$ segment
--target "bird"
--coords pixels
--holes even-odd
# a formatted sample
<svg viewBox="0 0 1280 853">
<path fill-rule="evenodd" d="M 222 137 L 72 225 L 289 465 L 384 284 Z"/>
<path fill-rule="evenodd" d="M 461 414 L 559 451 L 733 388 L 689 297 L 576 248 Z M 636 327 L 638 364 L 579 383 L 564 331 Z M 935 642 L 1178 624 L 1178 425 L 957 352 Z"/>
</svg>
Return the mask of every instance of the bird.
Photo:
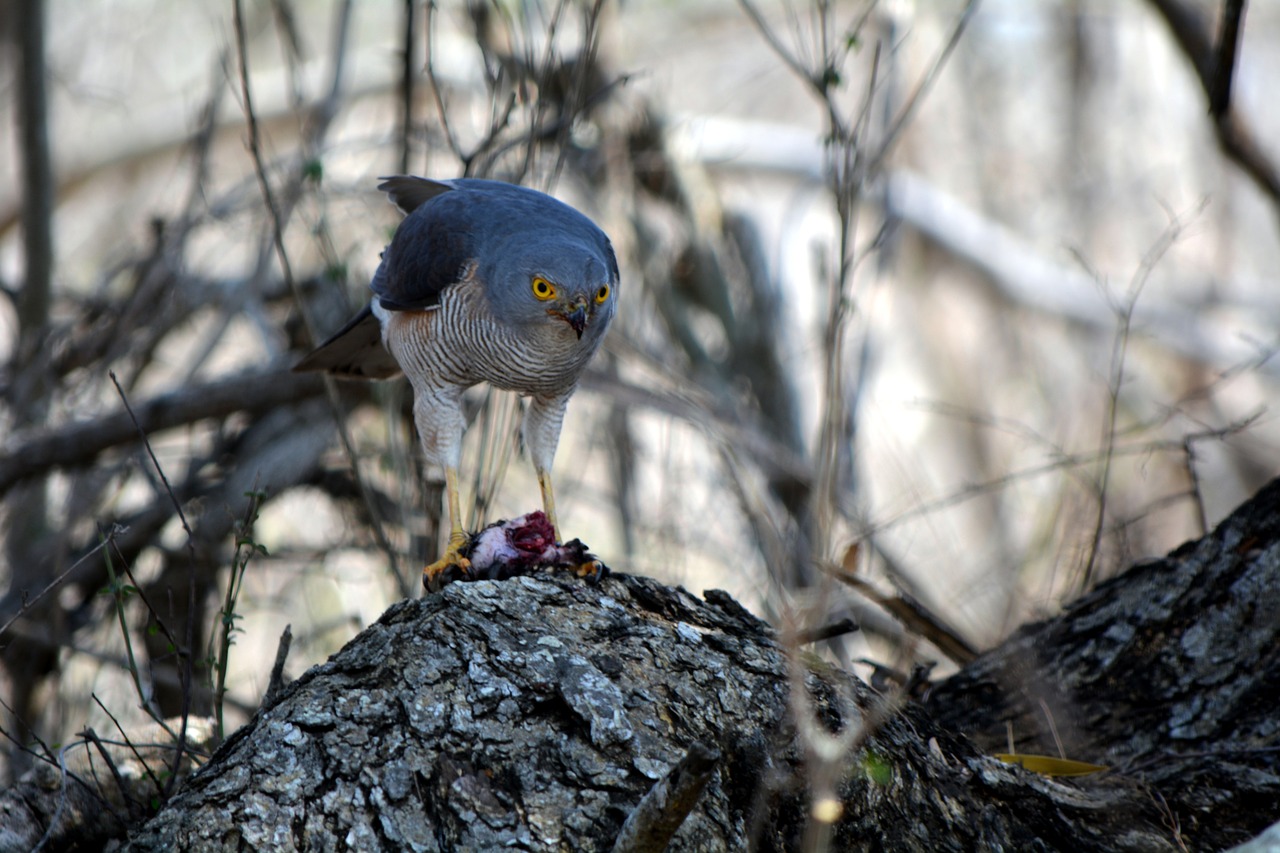
<svg viewBox="0 0 1280 853">
<path fill-rule="evenodd" d="M 551 471 L 567 406 L 590 359 L 598 351 L 617 310 L 620 275 L 616 256 L 607 234 L 580 211 L 540 191 L 501 181 L 474 178 L 438 179 L 399 175 L 383 178 L 378 186 L 405 215 L 381 257 L 370 284 L 372 299 L 354 318 L 295 365 L 294 371 L 322 371 L 346 379 L 387 379 L 403 372 L 412 387 L 415 426 L 427 461 L 444 469 L 450 534 L 441 558 L 423 568 L 423 585 L 432 591 L 455 577 L 472 577 L 460 509 L 459 467 L 466 422 L 462 407 L 463 391 L 481 382 L 528 397 L 521 434 L 539 484 L 544 511 L 555 541 L 560 541 Z M 578 574 L 592 574 L 592 566 L 583 566 Z"/>
<path fill-rule="evenodd" d="M 587 566 L 601 577 L 608 573 L 607 567 L 586 550 L 586 546 L 578 539 L 561 544 L 556 537 L 550 521 L 543 511 L 534 511 L 511 519 L 494 522 L 471 536 L 464 552 L 470 562 L 470 571 L 476 579 L 503 579 L 523 574 L 536 567 L 547 566 L 576 569 Z"/>
</svg>

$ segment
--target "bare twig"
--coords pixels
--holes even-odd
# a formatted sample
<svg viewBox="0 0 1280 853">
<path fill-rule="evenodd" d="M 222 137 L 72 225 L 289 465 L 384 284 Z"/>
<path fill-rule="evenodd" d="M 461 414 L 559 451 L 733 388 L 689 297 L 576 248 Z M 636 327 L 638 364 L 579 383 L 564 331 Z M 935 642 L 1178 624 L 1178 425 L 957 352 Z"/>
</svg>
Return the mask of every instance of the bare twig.
<svg viewBox="0 0 1280 853">
<path fill-rule="evenodd" d="M 129 418 L 137 430 L 146 451 L 156 471 L 162 482 L 176 512 L 187 535 L 188 547 L 194 548 L 193 541 L 194 535 L 178 500 L 155 454 L 147 437 L 146 431 L 136 417 L 130 405 L 127 397 L 114 372 L 109 370 L 109 375 L 120 397 Z"/>
<path fill-rule="evenodd" d="M 128 529 L 114 525 L 95 547 L 84 554 L 65 570 L 58 575 L 46 586 L 39 592 L 33 596 L 25 597 L 21 607 L 8 619 L 0 627 L 0 637 L 1 639 L 11 626 L 29 612 L 31 608 L 62 583 L 69 576 L 100 551 L 111 545 L 116 537 Z"/>
<path fill-rule="evenodd" d="M 925 96 L 932 87 L 958 44 L 968 24 L 977 10 L 980 0 L 969 0 L 957 19 L 946 42 L 934 61 L 886 132 L 878 150 L 868 166 L 868 173 L 873 175 L 877 173 L 903 131 L 914 117 Z"/>
<path fill-rule="evenodd" d="M 800 630 L 796 636 L 796 642 L 801 645 L 806 645 L 825 641 L 849 634 L 859 630 L 858 624 L 851 618 L 845 617 L 834 622 L 812 629 Z"/>
<path fill-rule="evenodd" d="M 336 111 L 341 95 L 341 84 L 352 5 L 351 0 L 343 1 L 335 32 L 334 66 L 328 95 L 313 111 L 311 133 L 305 146 L 308 154 L 285 205 L 278 204 L 266 170 L 259 125 L 253 104 L 248 62 L 247 37 L 241 0 L 235 0 L 233 17 L 238 59 L 239 79 L 248 134 L 248 147 L 263 200 L 272 224 L 272 243 L 285 280 L 295 299 L 295 303 L 312 342 L 320 341 L 307 303 L 294 277 L 284 239 L 285 223 L 301 182 L 306 176 L 310 161 L 315 158 L 322 139 Z M 387 536 L 369 489 L 360 473 L 353 442 L 346 427 L 335 381 L 329 375 L 322 375 L 321 380 L 334 417 L 345 453 L 350 463 L 371 521 L 372 532 L 379 547 L 387 556 L 389 569 L 403 597 L 407 597 L 412 593 L 399 567 L 399 559 Z"/>
<path fill-rule="evenodd" d="M 163 718 L 156 708 L 153 698 L 145 688 L 142 682 L 141 672 L 136 658 L 126 616 L 125 602 L 134 589 L 124 583 L 122 578 L 117 574 L 111 552 L 107 551 L 104 556 L 109 580 L 107 591 L 112 597 L 115 613 L 124 645 L 127 662 L 126 669 L 133 683 L 141 708 L 157 722 L 163 724 Z"/>
<path fill-rule="evenodd" d="M 1246 0 L 1224 0 L 1222 22 L 1220 26 L 1213 81 L 1208 91 L 1210 114 L 1216 119 L 1220 119 L 1226 114 L 1231 102 L 1232 85 L 1240 36 L 1242 28 Z"/>
<path fill-rule="evenodd" d="M 905 594 L 887 595 L 879 591 L 871 584 L 859 578 L 846 568 L 829 562 L 823 566 L 831 575 L 890 613 L 910 631 L 927 640 L 950 659 L 962 666 L 972 662 L 980 652 L 954 628 L 920 602 Z"/>
<path fill-rule="evenodd" d="M 450 121 L 450 115 L 441 84 L 436 74 L 434 57 L 435 53 L 433 36 L 435 20 L 438 13 L 436 0 L 427 0 L 425 5 L 426 11 L 424 27 L 426 34 L 425 72 L 430 86 L 441 128 L 444 133 L 446 142 L 451 152 L 461 161 L 465 160 L 460 143 Z"/>
<path fill-rule="evenodd" d="M 264 692 L 260 707 L 266 709 L 274 705 L 279 698 L 286 686 L 284 668 L 291 646 L 293 637 L 290 625 L 286 625 L 281 635 L 278 645 L 276 655 L 271 671 L 267 688 Z"/>
<path fill-rule="evenodd" d="M 155 774 L 149 762 L 146 761 L 115 715 L 111 712 L 94 692 L 91 697 L 95 703 L 108 717 L 122 737 L 122 742 L 132 753 L 139 766 L 151 780 L 157 795 L 163 797 L 166 793 L 166 789 Z M 101 751 L 101 742 L 96 734 L 92 734 L 92 739 Z M 122 795 L 128 796 L 128 791 L 121 786 Z M 87 726 L 84 732 L 93 732 Z"/>
<path fill-rule="evenodd" d="M 1208 521 L 1195 458 L 1195 440 L 1189 436 L 1184 439 L 1184 468 L 1190 482 L 1190 490 L 1193 496 L 1193 502 L 1196 510 L 1198 523 L 1198 536 L 1204 536 L 1208 530 Z"/>
<path fill-rule="evenodd" d="M 1199 7 L 1182 0 L 1147 0 L 1165 20 L 1177 44 L 1193 67 L 1213 108 L 1214 86 L 1229 85 L 1230 73 L 1222 64 L 1224 48 L 1215 49 L 1210 36 L 1210 24 Z M 1224 102 L 1216 105 L 1224 111 L 1214 114 L 1214 126 L 1220 146 L 1228 158 L 1241 168 L 1269 199 L 1280 216 L 1280 169 L 1260 145 L 1251 127 L 1239 113 L 1230 99 L 1228 87 Z M 1239 22 L 1232 24 L 1233 11 L 1228 8 L 1224 11 L 1224 24 L 1239 28 Z M 1237 3 L 1240 7 L 1239 16 L 1243 17 L 1243 3 Z"/>
<path fill-rule="evenodd" d="M 125 801 L 130 813 L 134 813 L 140 804 L 132 797 L 116 763 L 91 727 L 86 726 L 79 734 L 87 743 L 95 748 L 104 761 L 121 796 Z M 90 765 L 92 768 L 92 752 L 90 752 Z M 97 777 L 97 772 L 93 770 L 93 775 Z"/>
<path fill-rule="evenodd" d="M 1186 437 L 1197 441 L 1222 438 L 1245 431 L 1255 424 L 1262 416 L 1263 410 L 1259 409 L 1221 428 L 1204 430 L 1176 440 L 1149 440 L 1118 444 L 1110 448 L 1062 455 L 1044 463 L 1027 466 L 981 482 L 968 485 L 936 500 L 921 504 L 868 526 L 863 534 L 863 538 L 895 528 L 908 521 L 959 505 L 985 494 L 1002 490 L 1017 482 L 1057 472 L 1067 468 L 1097 465 L 1109 451 L 1113 459 L 1132 456 L 1146 456 L 1163 452 L 1183 454 Z"/>
<path fill-rule="evenodd" d="M 1080 581 L 1080 590 L 1087 590 L 1092 587 L 1100 553 L 1107 511 L 1108 490 L 1112 463 L 1112 451 L 1116 441 L 1120 394 L 1124 381 L 1126 359 L 1135 310 L 1143 290 L 1155 267 L 1184 231 L 1187 223 L 1180 217 L 1176 216 L 1145 255 L 1136 272 L 1124 300 L 1115 306 L 1117 314 L 1117 329 L 1114 337 L 1108 386 L 1108 395 L 1104 418 L 1102 467 L 1097 482 L 1097 509 L 1091 547 Z M 1201 211 L 1205 204 L 1202 200 L 1195 213 Z"/>
<path fill-rule="evenodd" d="M 177 782 L 178 771 L 185 750 L 192 695 L 193 668 L 192 653 L 194 638 L 196 606 L 196 582 L 195 571 L 196 559 L 194 535 L 178 500 L 152 448 L 145 431 L 137 420 L 125 394 L 113 372 L 108 373 L 120 396 L 127 413 L 137 429 L 145 448 L 187 535 L 186 542 L 188 557 L 187 617 L 185 621 L 185 642 L 181 645 L 174 643 L 183 664 L 178 668 L 182 700 L 180 730 L 174 737 L 177 744 L 167 793 L 171 793 Z M 129 657 L 130 669 L 144 707 L 165 730 L 169 731 L 167 723 L 144 694 L 134 658 L 123 610 L 123 596 L 116 590 L 115 595 L 122 634 Z M 162 623 L 156 610 L 150 609 L 158 624 Z M 108 553 L 107 568 L 110 573 L 112 564 Z M 111 583 L 116 584 L 114 575 Z"/>
</svg>

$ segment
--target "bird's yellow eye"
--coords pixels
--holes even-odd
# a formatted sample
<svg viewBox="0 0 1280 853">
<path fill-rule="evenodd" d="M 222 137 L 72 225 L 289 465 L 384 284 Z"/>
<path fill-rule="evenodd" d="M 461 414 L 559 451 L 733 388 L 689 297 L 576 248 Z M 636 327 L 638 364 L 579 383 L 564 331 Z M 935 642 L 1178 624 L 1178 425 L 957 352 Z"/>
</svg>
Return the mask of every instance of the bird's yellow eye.
<svg viewBox="0 0 1280 853">
<path fill-rule="evenodd" d="M 556 287 L 543 277 L 534 277 L 532 281 L 532 290 L 533 294 L 538 300 L 545 301 L 553 299 L 556 295 Z"/>
<path fill-rule="evenodd" d="M 610 293 L 610 289 L 608 285 L 603 285 L 596 291 L 594 299 L 597 304 L 603 304 L 608 298 Z"/>
</svg>

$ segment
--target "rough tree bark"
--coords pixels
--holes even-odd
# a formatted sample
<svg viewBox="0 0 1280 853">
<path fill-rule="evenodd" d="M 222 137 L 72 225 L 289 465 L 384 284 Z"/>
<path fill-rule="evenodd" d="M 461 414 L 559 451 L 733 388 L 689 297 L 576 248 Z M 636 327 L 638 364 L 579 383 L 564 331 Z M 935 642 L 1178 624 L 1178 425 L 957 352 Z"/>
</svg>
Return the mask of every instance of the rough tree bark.
<svg viewBox="0 0 1280 853">
<path fill-rule="evenodd" d="M 644 578 L 615 575 L 595 587 L 555 574 L 448 586 L 442 593 L 397 604 L 331 659 L 297 679 L 228 742 L 129 843 L 128 850 L 357 849 L 609 849 L 638 803 L 660 782 L 647 804 L 697 799 L 670 843 L 673 850 L 798 849 L 810 815 L 806 768 L 789 693 L 791 661 L 807 666 L 803 680 L 820 724 L 833 732 L 871 720 L 878 723 L 838 784 L 843 807 L 830 832 L 832 850 L 1214 850 L 1248 840 L 1278 818 L 1280 805 L 1280 481 L 1275 481 L 1203 539 L 1106 583 L 1054 618 L 1025 628 L 917 701 L 887 715 L 885 701 L 860 681 L 784 648 L 773 631 L 720 592 L 702 599 Z M 996 761 L 1010 728 L 1020 751 L 1055 754 L 1050 719 L 1069 758 L 1108 764 L 1110 772 L 1070 779 L 1045 777 Z M 629 849 L 651 849 L 660 826 L 631 821 Z"/>
</svg>

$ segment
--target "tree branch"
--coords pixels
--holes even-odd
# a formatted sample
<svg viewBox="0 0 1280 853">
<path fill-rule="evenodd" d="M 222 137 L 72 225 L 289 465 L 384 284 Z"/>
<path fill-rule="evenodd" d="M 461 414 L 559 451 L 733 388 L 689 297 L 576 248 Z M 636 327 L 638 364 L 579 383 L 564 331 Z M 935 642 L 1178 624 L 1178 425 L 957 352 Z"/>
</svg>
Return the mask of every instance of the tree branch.
<svg viewBox="0 0 1280 853">
<path fill-rule="evenodd" d="M 1216 119 L 1221 119 L 1228 109 L 1231 102 L 1232 84 L 1244 12 L 1245 0 L 1225 0 L 1216 56 L 1213 84 L 1208 93 L 1209 97 L 1210 113 Z"/>
<path fill-rule="evenodd" d="M 1243 4 L 1228 0 L 1228 7 L 1224 15 L 1223 47 L 1216 51 L 1209 34 L 1210 25 L 1200 10 L 1184 0 L 1149 0 L 1152 7 L 1163 17 L 1179 47 L 1192 65 L 1210 102 L 1210 111 L 1215 120 L 1214 127 L 1221 148 L 1228 158 L 1241 168 L 1269 199 L 1280 217 L 1280 170 L 1259 144 L 1251 127 L 1230 102 L 1229 96 L 1232 71 L 1221 63 L 1230 58 L 1234 63 L 1234 48 L 1225 48 L 1225 40 L 1230 35 L 1235 42 L 1243 13 Z M 1239 6 L 1238 14 L 1233 14 L 1231 6 Z M 1234 35 L 1228 31 L 1233 27 L 1238 31 Z"/>
<path fill-rule="evenodd" d="M 257 414 L 323 394 L 323 386 L 318 377 L 282 370 L 246 372 L 198 386 L 164 394 L 139 403 L 135 408 L 137 426 L 127 412 L 122 410 L 88 421 L 80 422 L 43 432 L 20 443 L 0 458 L 0 496 L 19 482 L 58 467 L 76 467 L 90 464 L 103 451 L 136 440 L 139 428 L 148 434 L 210 418 L 221 418 L 237 412 Z"/>
</svg>

